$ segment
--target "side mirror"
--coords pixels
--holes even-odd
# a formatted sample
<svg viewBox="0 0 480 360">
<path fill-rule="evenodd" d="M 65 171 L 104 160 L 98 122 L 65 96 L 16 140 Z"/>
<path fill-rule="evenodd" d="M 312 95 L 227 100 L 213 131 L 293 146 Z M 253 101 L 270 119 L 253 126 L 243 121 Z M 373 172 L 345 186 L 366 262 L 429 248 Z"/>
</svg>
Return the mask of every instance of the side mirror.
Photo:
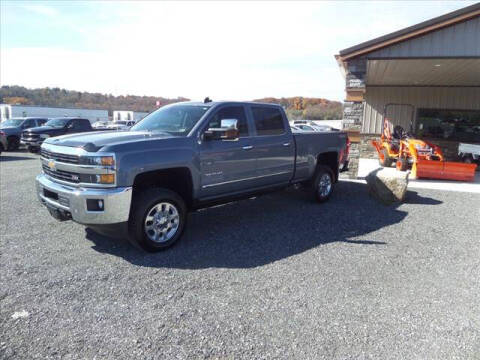
<svg viewBox="0 0 480 360">
<path fill-rule="evenodd" d="M 210 128 L 204 132 L 204 140 L 235 140 L 239 138 L 239 132 L 237 127 L 238 121 L 237 119 L 222 119 L 221 122 L 221 128 Z"/>
</svg>

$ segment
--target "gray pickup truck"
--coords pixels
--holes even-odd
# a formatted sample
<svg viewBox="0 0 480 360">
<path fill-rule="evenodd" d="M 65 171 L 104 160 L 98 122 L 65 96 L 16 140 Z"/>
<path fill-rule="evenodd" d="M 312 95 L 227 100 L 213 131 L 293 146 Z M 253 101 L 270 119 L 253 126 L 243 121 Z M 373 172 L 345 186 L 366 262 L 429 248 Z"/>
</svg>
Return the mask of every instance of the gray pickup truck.
<svg viewBox="0 0 480 360">
<path fill-rule="evenodd" d="M 39 199 L 57 220 L 70 220 L 86 225 L 95 231 L 112 236 L 126 236 L 134 244 L 148 251 L 158 251 L 173 245 L 182 235 L 189 211 L 252 196 L 298 184 L 310 189 L 315 199 L 320 202 L 326 201 L 331 194 L 339 172 L 348 160 L 348 138 L 344 132 L 292 132 L 285 113 L 279 105 L 242 102 L 209 102 L 205 103 L 187 102 L 165 106 L 150 114 L 126 132 L 98 132 L 49 138 L 41 146 L 41 161 L 43 173 L 36 177 L 36 188 Z"/>
</svg>

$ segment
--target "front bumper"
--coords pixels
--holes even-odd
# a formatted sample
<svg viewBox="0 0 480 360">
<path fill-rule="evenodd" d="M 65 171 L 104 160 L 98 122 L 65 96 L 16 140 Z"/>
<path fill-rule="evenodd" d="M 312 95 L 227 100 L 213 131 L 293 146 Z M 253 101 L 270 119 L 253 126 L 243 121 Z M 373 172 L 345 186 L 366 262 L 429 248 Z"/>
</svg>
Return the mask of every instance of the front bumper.
<svg viewBox="0 0 480 360">
<path fill-rule="evenodd" d="M 20 141 L 21 144 L 27 146 L 40 147 L 43 142 L 43 138 L 42 140 L 33 140 L 23 139 L 23 137 Z"/>
<path fill-rule="evenodd" d="M 49 208 L 51 212 L 60 213 L 64 214 L 65 219 L 70 218 L 77 223 L 88 225 L 114 224 L 128 221 L 132 194 L 132 187 L 121 187 L 105 189 L 74 187 L 65 185 L 52 181 L 46 174 L 41 174 L 36 177 L 36 187 L 37 195 L 41 203 Z M 103 211 L 91 211 L 87 210 L 87 199 L 103 200 Z"/>
</svg>

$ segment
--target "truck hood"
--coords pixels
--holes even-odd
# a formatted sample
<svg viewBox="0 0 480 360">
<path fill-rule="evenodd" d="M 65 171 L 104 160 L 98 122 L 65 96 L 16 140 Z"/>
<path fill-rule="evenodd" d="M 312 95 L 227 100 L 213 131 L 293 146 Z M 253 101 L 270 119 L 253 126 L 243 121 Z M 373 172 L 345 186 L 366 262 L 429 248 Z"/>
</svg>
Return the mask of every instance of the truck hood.
<svg viewBox="0 0 480 360">
<path fill-rule="evenodd" d="M 104 146 L 130 142 L 141 141 L 148 139 L 172 138 L 173 136 L 167 133 L 159 132 L 127 131 L 99 131 L 97 132 L 93 132 L 78 134 L 66 135 L 47 139 L 46 143 L 54 145 L 74 147 L 80 147 L 84 148 L 88 151 L 97 151 Z"/>
<path fill-rule="evenodd" d="M 30 128 L 24 131 L 24 132 L 28 133 L 37 134 L 47 134 L 51 135 L 60 134 L 64 133 L 64 128 L 58 128 L 47 126 L 42 126 L 38 127 Z"/>
</svg>

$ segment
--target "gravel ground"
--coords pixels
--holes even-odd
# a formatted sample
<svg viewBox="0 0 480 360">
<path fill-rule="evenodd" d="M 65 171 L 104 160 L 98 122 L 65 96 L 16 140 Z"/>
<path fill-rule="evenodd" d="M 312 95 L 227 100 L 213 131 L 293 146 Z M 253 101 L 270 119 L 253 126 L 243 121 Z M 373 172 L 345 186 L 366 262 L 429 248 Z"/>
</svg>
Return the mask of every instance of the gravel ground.
<svg viewBox="0 0 480 360">
<path fill-rule="evenodd" d="M 316 205 L 305 194 L 292 190 L 201 211 L 190 215 L 188 228 L 182 241 L 169 251 L 153 255 L 140 252 L 125 242 L 98 236 L 71 222 L 57 223 L 35 199 L 34 176 L 41 170 L 37 156 L 23 152 L 2 153 L 0 160 L 1 231 L 0 306 L 1 332 L 0 358 L 66 358 L 139 358 L 143 359 L 208 358 L 358 359 L 369 358 L 408 359 L 453 359 L 480 358 L 480 259 L 479 194 L 422 190 L 409 192 L 406 203 L 396 207 L 380 206 L 367 196 L 364 184 L 340 181 L 329 204 Z"/>
</svg>

